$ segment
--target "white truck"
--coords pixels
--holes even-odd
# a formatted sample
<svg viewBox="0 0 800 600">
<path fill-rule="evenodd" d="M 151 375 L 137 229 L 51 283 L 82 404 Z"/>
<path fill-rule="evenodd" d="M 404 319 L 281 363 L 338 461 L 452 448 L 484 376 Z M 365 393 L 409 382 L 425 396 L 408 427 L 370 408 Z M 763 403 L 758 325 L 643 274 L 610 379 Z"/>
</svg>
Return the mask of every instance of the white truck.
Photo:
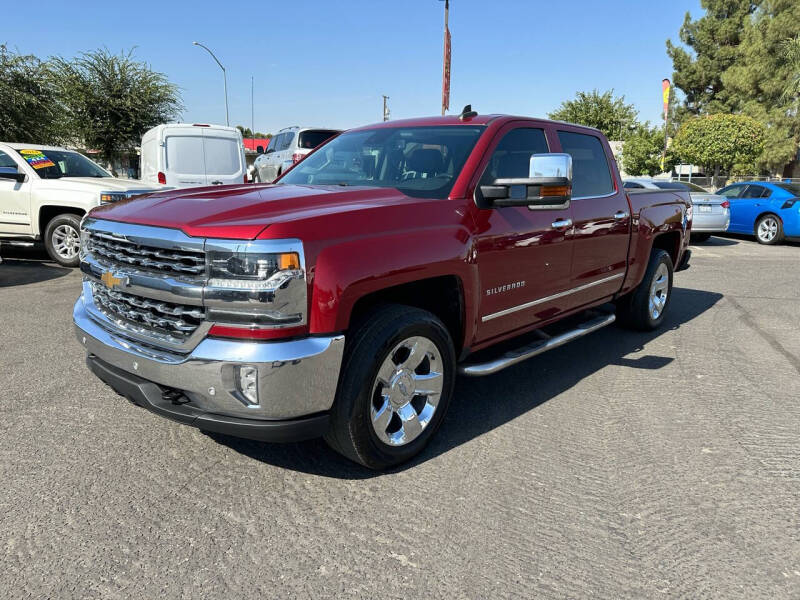
<svg viewBox="0 0 800 600">
<path fill-rule="evenodd" d="M 92 208 L 141 194 L 169 188 L 155 184 L 144 184 L 137 180 L 118 179 L 89 159 L 77 152 L 60 147 L 32 144 L 0 142 L 0 243 L 27 244 L 42 240 L 52 259 L 63 266 L 76 267 L 79 263 L 79 231 L 81 218 Z"/>
</svg>

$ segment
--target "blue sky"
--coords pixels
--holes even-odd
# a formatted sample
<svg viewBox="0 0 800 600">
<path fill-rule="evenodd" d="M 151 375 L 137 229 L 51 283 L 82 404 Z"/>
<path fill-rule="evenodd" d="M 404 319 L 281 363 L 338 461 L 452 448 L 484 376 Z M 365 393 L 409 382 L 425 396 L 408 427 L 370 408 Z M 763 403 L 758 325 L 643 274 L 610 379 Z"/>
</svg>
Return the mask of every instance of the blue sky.
<svg viewBox="0 0 800 600">
<path fill-rule="evenodd" d="M 180 86 L 185 106 L 184 121 L 225 123 L 222 73 L 205 51 L 191 44 L 195 39 L 209 46 L 227 68 L 231 124 L 250 125 L 250 80 L 255 77 L 255 128 L 271 132 L 291 124 L 348 128 L 382 119 L 382 94 L 389 94 L 392 119 L 440 113 L 443 3 L 437 0 L 296 0 L 292 2 L 225 2 L 202 0 L 190 2 L 141 0 L 125 3 L 80 1 L 35 3 L 11 2 L 3 10 L 0 41 L 19 51 L 44 57 L 55 54 L 68 57 L 103 45 L 116 52 L 136 46 L 136 55 Z M 699 0 L 577 0 L 554 2 L 539 0 L 451 0 L 450 25 L 453 42 L 451 113 L 470 102 L 477 111 L 543 116 L 580 90 L 613 89 L 635 105 L 641 118 L 656 122 L 661 114 L 661 80 L 673 72 L 664 48 L 667 37 L 675 40 L 687 9 L 695 16 L 701 14 Z"/>
</svg>

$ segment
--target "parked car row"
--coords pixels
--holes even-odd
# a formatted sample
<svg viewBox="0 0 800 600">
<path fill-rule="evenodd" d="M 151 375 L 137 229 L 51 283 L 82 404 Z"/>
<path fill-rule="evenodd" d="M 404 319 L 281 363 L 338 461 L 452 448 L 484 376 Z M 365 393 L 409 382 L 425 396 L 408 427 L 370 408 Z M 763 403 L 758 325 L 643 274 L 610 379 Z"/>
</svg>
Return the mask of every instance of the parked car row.
<svg viewBox="0 0 800 600">
<path fill-rule="evenodd" d="M 255 170 L 254 181 L 268 183 L 274 181 L 295 164 L 301 160 L 314 149 L 341 132 L 337 130 L 325 129 L 303 128 L 295 126 L 280 130 L 271 140 L 266 149 L 259 148 L 259 154 L 254 163 Z"/>
<path fill-rule="evenodd" d="M 727 232 L 754 236 L 759 243 L 770 245 L 778 244 L 785 239 L 800 239 L 800 184 L 784 182 L 740 182 L 726 186 L 715 193 L 711 193 L 701 187 L 689 182 L 678 182 L 645 178 L 631 178 L 624 181 L 623 186 L 633 193 L 643 189 L 681 189 L 689 191 L 694 207 L 694 220 L 692 230 L 692 240 L 703 241 L 709 238 L 711 234 Z"/>
</svg>

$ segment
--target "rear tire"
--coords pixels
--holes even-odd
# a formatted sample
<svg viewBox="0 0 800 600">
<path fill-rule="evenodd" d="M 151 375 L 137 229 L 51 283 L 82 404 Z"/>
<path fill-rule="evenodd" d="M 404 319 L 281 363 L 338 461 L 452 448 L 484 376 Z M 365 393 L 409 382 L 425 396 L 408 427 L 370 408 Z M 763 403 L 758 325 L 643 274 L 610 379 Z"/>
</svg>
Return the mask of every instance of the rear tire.
<svg viewBox="0 0 800 600">
<path fill-rule="evenodd" d="M 755 235 L 758 242 L 765 245 L 776 245 L 782 243 L 784 236 L 783 229 L 781 220 L 776 215 L 770 214 L 765 214 L 758 218 L 755 227 Z"/>
<path fill-rule="evenodd" d="M 668 252 L 657 248 L 652 252 L 644 278 L 637 288 L 617 302 L 617 317 L 622 324 L 633 329 L 643 331 L 650 331 L 656 329 L 662 324 L 672 296 L 673 276 L 674 267 Z"/>
<path fill-rule="evenodd" d="M 336 399 L 331 412 L 331 425 L 324 439 L 336 452 L 369 468 L 379 470 L 405 462 L 423 450 L 442 422 L 452 396 L 456 373 L 456 358 L 452 339 L 446 327 L 436 316 L 424 310 L 400 305 L 385 305 L 370 313 L 353 327 L 352 334 L 348 337 Z"/>
<path fill-rule="evenodd" d="M 53 260 L 62 266 L 69 267 L 78 267 L 80 260 L 79 252 L 80 246 L 80 216 L 72 214 L 61 214 L 52 219 L 46 226 L 44 236 L 44 242 L 47 252 Z"/>
</svg>

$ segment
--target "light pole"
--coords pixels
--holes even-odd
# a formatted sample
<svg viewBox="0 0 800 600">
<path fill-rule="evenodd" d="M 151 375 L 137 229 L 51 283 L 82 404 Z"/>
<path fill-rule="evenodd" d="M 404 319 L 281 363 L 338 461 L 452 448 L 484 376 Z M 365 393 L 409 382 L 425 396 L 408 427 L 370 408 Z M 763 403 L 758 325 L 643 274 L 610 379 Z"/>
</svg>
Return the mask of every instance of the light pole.
<svg viewBox="0 0 800 600">
<path fill-rule="evenodd" d="M 199 46 L 207 51 L 215 61 L 221 69 L 223 73 L 224 83 L 225 100 L 226 120 L 226 125 L 230 126 L 229 119 L 228 103 L 227 84 L 226 69 L 220 62 L 211 50 L 206 46 L 194 40 L 193 45 Z"/>
</svg>

